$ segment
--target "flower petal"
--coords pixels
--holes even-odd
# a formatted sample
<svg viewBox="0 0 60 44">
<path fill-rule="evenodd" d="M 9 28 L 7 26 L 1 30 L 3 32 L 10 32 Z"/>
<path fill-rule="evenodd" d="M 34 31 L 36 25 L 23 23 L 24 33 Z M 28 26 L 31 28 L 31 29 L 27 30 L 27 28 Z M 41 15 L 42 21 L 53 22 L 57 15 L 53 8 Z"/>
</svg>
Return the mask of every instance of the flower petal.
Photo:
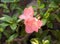
<svg viewBox="0 0 60 44">
<path fill-rule="evenodd" d="M 31 28 L 30 26 L 26 26 L 25 29 L 26 33 L 33 33 L 34 32 Z"/>
<path fill-rule="evenodd" d="M 22 19 L 27 19 L 33 17 L 34 13 L 34 11 L 31 5 L 29 8 L 25 8 L 23 14 L 18 17 Z"/>
</svg>

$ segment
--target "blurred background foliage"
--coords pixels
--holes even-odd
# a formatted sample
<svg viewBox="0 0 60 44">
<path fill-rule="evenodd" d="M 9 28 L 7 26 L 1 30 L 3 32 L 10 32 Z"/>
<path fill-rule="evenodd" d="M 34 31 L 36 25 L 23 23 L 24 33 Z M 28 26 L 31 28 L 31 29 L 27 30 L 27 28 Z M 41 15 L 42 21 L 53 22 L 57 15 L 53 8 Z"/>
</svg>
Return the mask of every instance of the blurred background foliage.
<svg viewBox="0 0 60 44">
<path fill-rule="evenodd" d="M 60 1 L 58 0 L 0 0 L 0 44 L 60 44 Z M 35 32 L 31 34 L 26 34 L 24 30 L 24 28 L 25 28 L 22 20 L 18 20 L 20 19 L 18 18 L 20 14 L 22 14 L 23 11 L 25 7 L 29 7 L 27 6 L 32 6 L 33 7 L 35 12 L 34 15 L 34 16 L 38 18 L 39 17 L 41 17 L 41 19 L 43 22 L 43 27 L 38 31 L 40 32 L 36 33 Z"/>
</svg>

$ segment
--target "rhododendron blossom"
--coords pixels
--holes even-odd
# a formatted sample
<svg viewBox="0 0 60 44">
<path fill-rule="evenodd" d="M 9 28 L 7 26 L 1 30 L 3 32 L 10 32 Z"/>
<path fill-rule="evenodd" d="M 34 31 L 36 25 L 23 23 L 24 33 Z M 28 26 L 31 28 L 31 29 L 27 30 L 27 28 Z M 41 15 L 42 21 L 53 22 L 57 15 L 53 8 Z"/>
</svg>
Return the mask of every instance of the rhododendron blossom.
<svg viewBox="0 0 60 44">
<path fill-rule="evenodd" d="M 30 18 L 32 19 L 28 19 L 24 21 L 24 23 L 26 27 L 25 26 L 25 30 L 27 33 L 31 33 L 35 31 L 36 32 L 38 32 L 38 29 L 41 28 L 42 24 L 42 21 L 39 20 L 35 18 Z"/>
<path fill-rule="evenodd" d="M 20 19 L 24 19 L 25 29 L 26 33 L 31 33 L 35 32 L 33 31 L 38 32 L 38 29 L 41 28 L 42 24 L 42 21 L 37 19 L 34 17 L 33 18 L 34 12 L 34 11 L 31 5 L 29 8 L 25 8 L 23 14 L 19 16 Z"/>
</svg>

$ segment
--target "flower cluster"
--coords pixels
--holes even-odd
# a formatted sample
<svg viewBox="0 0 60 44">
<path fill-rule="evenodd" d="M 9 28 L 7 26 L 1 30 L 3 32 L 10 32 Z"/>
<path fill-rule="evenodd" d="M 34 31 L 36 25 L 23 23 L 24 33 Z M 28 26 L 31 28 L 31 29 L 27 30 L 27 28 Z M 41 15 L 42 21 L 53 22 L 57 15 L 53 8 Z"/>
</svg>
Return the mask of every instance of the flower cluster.
<svg viewBox="0 0 60 44">
<path fill-rule="evenodd" d="M 33 18 L 34 12 L 34 11 L 31 5 L 29 8 L 25 8 L 22 15 L 19 16 L 20 19 L 24 19 L 25 29 L 26 33 L 31 33 L 35 32 L 33 31 L 38 32 L 38 29 L 41 28 L 42 24 L 42 21 L 37 19 L 34 17 Z"/>
</svg>

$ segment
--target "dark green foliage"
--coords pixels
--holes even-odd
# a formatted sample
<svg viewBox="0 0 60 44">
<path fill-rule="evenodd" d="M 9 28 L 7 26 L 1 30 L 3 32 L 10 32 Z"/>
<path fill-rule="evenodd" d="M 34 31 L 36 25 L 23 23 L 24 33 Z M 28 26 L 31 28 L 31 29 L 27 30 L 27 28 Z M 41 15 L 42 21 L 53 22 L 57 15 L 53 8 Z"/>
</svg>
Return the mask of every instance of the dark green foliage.
<svg viewBox="0 0 60 44">
<path fill-rule="evenodd" d="M 21 1 L 21 0 L 5 0 L 1 0 L 0 7 L 1 8 L 3 9 L 0 9 L 0 15 L 2 15 L 2 17 L 0 17 L 0 39 L 1 39 L 0 42 L 0 43 L 4 44 L 3 43 L 9 44 L 13 43 L 11 44 L 16 44 L 14 43 L 15 41 L 16 43 L 17 44 L 18 43 L 19 44 L 23 44 L 21 43 L 27 44 L 28 43 L 29 44 L 27 41 L 30 41 L 31 43 L 31 44 L 35 44 L 33 43 L 38 44 L 60 44 L 60 27 L 59 29 L 60 25 L 60 0 L 36 0 L 38 6 L 37 7 L 35 6 L 31 6 L 35 9 L 37 10 L 34 10 L 34 17 L 38 18 L 39 16 L 43 23 L 43 27 L 42 25 L 43 29 L 42 27 L 39 31 L 40 32 L 29 34 L 28 35 L 25 31 L 25 26 L 23 20 L 19 19 L 19 15 L 21 15 L 22 14 L 24 9 L 26 6 L 26 4 L 29 5 L 27 3 L 25 3 L 27 2 L 31 0 L 27 0 L 26 1 L 24 0 L 22 0 L 24 2 L 24 3 L 19 2 Z M 3 39 L 5 41 L 1 42 Z M 56 21 L 56 25 L 55 27 L 55 23 Z M 35 37 L 32 37 L 33 35 Z M 6 39 L 4 39 L 5 36 Z M 30 36 L 31 34 L 32 36 Z"/>
</svg>

